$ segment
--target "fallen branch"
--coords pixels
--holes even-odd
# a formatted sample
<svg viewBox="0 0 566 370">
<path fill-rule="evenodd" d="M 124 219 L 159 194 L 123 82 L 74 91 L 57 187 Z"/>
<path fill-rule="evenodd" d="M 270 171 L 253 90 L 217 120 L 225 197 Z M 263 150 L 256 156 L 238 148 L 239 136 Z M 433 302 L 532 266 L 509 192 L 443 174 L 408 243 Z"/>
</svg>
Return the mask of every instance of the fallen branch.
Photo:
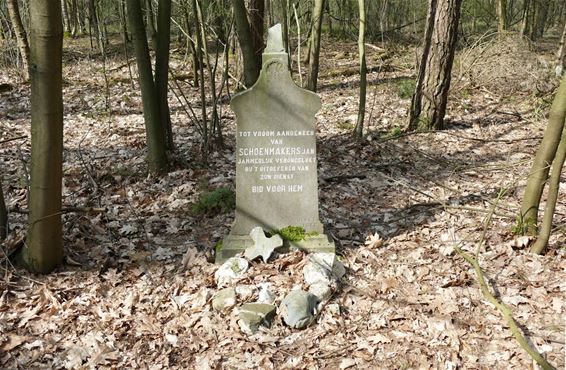
<svg viewBox="0 0 566 370">
<path fill-rule="evenodd" d="M 4 144 L 9 142 L 18 140 L 23 139 L 27 139 L 27 135 L 24 135 L 16 137 L 7 139 L 0 141 L 0 144 Z"/>
<path fill-rule="evenodd" d="M 503 303 L 498 300 L 490 291 L 488 287 L 482 270 L 476 258 L 473 257 L 465 252 L 459 247 L 455 246 L 454 248 L 456 252 L 466 260 L 474 269 L 476 274 L 477 280 L 480 285 L 480 289 L 484 297 L 499 310 L 506 321 L 514 337 L 519 344 L 543 370 L 551 370 L 555 369 L 552 365 L 547 362 L 538 351 L 531 346 L 515 322 L 512 311 Z"/>
<path fill-rule="evenodd" d="M 502 189 L 499 193 L 496 201 L 493 205 L 490 213 L 486 218 L 483 231 L 475 252 L 475 256 L 472 256 L 464 251 L 458 246 L 454 246 L 454 250 L 467 262 L 473 267 L 483 296 L 500 311 L 517 342 L 531 357 L 543 370 L 554 370 L 555 368 L 547 362 L 537 350 L 531 346 L 516 323 L 510 308 L 495 297 L 488 288 L 483 271 L 479 265 L 478 258 L 481 248 L 485 243 L 487 231 L 491 222 L 499 201 L 505 193 L 507 189 Z"/>
<path fill-rule="evenodd" d="M 63 207 L 60 213 L 102 213 L 106 212 L 106 208 L 94 207 Z M 16 207 L 8 209 L 10 213 L 27 214 L 29 213 L 29 210 Z"/>
</svg>

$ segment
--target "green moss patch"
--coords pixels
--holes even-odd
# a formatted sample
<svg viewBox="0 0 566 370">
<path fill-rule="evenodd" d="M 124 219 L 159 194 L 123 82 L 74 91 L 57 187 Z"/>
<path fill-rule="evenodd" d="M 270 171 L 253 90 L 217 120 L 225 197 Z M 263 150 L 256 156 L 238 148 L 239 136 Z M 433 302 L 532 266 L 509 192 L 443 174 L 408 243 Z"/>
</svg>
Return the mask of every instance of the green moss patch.
<svg viewBox="0 0 566 370">
<path fill-rule="evenodd" d="M 277 234 L 281 236 L 283 240 L 295 242 L 301 241 L 310 236 L 317 236 L 319 232 L 307 232 L 303 227 L 297 226 L 288 226 L 278 230 L 274 230 L 268 233 L 269 237 L 270 236 Z"/>
</svg>

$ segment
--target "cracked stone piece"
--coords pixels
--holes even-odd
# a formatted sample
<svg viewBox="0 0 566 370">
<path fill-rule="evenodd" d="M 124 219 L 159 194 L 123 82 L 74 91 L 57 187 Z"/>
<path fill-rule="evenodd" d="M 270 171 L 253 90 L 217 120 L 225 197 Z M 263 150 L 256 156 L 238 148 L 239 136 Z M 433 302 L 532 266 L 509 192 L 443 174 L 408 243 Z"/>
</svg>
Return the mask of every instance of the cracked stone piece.
<svg viewBox="0 0 566 370">
<path fill-rule="evenodd" d="M 333 253 L 316 253 L 308 255 L 308 263 L 304 266 L 303 271 L 304 280 L 307 284 L 311 285 L 317 282 L 323 282 L 329 285 L 343 277 L 346 271 L 344 266 L 336 257 Z"/>
<path fill-rule="evenodd" d="M 242 276 L 249 268 L 249 264 L 247 260 L 243 258 L 237 257 L 232 257 L 219 267 L 215 274 L 215 280 L 218 286 L 223 286 L 227 284 L 231 281 L 236 279 Z"/>
<path fill-rule="evenodd" d="M 236 294 L 240 297 L 241 300 L 245 300 L 249 299 L 253 296 L 256 289 L 257 288 L 253 285 L 239 285 L 235 287 Z"/>
<path fill-rule="evenodd" d="M 238 323 L 243 332 L 250 335 L 256 333 L 260 325 L 267 327 L 270 327 L 275 316 L 276 308 L 274 305 L 261 303 L 248 303 L 242 305 L 238 310 L 238 314 L 239 318 Z"/>
<path fill-rule="evenodd" d="M 217 292 L 214 296 L 212 300 L 212 306 L 214 310 L 221 311 L 234 306 L 236 303 L 236 290 L 233 288 L 224 288 Z"/>
<path fill-rule="evenodd" d="M 258 302 L 261 303 L 265 303 L 270 304 L 274 303 L 274 302 L 276 298 L 275 294 L 269 289 L 270 284 L 268 283 L 261 283 L 260 286 L 260 290 L 258 294 Z"/>
<path fill-rule="evenodd" d="M 264 262 L 266 262 L 272 254 L 275 249 L 279 247 L 283 246 L 283 241 L 280 235 L 274 235 L 270 238 L 266 237 L 264 232 L 261 227 L 254 227 L 250 233 L 250 236 L 254 242 L 254 245 L 247 248 L 244 253 L 244 256 L 250 260 L 252 260 L 260 256 L 261 256 Z"/>
<path fill-rule="evenodd" d="M 332 291 L 331 287 L 327 284 L 323 282 L 315 282 L 315 283 L 309 286 L 309 293 L 310 293 L 316 296 L 319 300 L 320 301 L 325 301 L 329 299 L 332 295 Z"/>
<path fill-rule="evenodd" d="M 327 305 L 326 308 L 331 315 L 335 316 L 339 316 L 340 314 L 341 308 L 340 310 L 340 305 L 336 303 L 332 303 Z"/>
<path fill-rule="evenodd" d="M 308 293 L 302 290 L 293 290 L 284 298 L 281 304 L 280 309 L 284 322 L 290 327 L 298 329 L 303 329 L 309 326 L 315 320 L 314 312 L 318 301 L 317 297 L 310 293 Z"/>
</svg>

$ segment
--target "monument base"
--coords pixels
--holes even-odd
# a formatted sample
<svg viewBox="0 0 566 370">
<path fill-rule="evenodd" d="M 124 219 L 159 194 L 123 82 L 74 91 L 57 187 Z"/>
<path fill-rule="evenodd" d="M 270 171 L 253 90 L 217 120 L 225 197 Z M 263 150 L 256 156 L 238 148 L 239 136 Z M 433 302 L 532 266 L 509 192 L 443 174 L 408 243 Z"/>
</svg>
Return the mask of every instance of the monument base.
<svg viewBox="0 0 566 370">
<path fill-rule="evenodd" d="M 292 250 L 302 250 L 311 253 L 321 252 L 326 253 L 335 253 L 335 245 L 333 240 L 325 234 L 320 234 L 313 236 L 306 236 L 304 240 L 298 241 L 292 241 L 284 240 L 284 245 L 276 250 L 282 253 Z M 243 251 L 247 248 L 254 245 L 254 242 L 249 235 L 238 236 L 234 235 L 228 235 L 223 239 L 222 246 L 219 250 L 216 251 L 215 263 L 220 264 L 228 259 Z"/>
</svg>

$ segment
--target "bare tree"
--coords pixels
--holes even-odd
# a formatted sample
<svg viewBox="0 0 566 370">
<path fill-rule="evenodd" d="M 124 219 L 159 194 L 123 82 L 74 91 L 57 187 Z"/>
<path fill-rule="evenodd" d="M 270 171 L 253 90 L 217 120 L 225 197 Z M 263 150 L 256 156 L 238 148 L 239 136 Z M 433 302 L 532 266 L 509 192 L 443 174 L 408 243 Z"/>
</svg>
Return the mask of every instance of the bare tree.
<svg viewBox="0 0 566 370">
<path fill-rule="evenodd" d="M 422 57 L 420 63 L 416 86 L 411 105 L 409 129 L 414 130 L 421 130 L 442 129 L 444 125 L 444 120 L 451 78 L 451 73 L 456 45 L 459 19 L 462 0 L 430 0 Z"/>
<path fill-rule="evenodd" d="M 61 5 L 59 0 L 30 2 L 30 33 L 31 47 L 30 52 L 31 70 L 31 119 L 32 131 L 28 231 L 27 238 L 22 253 L 23 261 L 26 267 L 33 272 L 44 273 L 50 272 L 62 262 L 63 258 L 62 223 L 61 219 L 62 183 L 63 117 L 62 82 L 62 49 L 63 35 Z"/>
<path fill-rule="evenodd" d="M 365 117 L 366 91 L 367 85 L 367 69 L 366 60 L 365 39 L 366 21 L 365 0 L 358 0 L 359 10 L 359 27 L 358 46 L 359 52 L 360 74 L 360 81 L 359 104 L 357 121 L 356 126 L 354 131 L 357 138 L 362 138 L 363 134 L 363 128 Z"/>
<path fill-rule="evenodd" d="M 319 65 L 320 43 L 322 27 L 322 19 L 325 0 L 315 0 L 312 15 L 312 21 L 310 45 L 309 64 L 307 84 L 308 89 L 316 92 L 319 69 Z"/>
<path fill-rule="evenodd" d="M 496 9 L 497 16 L 498 22 L 498 32 L 504 32 L 507 28 L 507 0 L 497 0 Z"/>
<path fill-rule="evenodd" d="M 166 132 L 164 126 L 161 121 L 160 104 L 154 82 L 147 38 L 143 20 L 143 15 L 141 7 L 140 0 L 127 0 L 126 5 L 135 49 L 138 68 L 138 77 L 142 95 L 142 99 L 146 132 L 146 139 L 148 150 L 148 162 L 150 171 L 157 174 L 167 171 L 168 163 L 167 157 Z"/>
<path fill-rule="evenodd" d="M 244 68 L 244 83 L 247 88 L 251 87 L 254 84 L 258 77 L 261 66 L 261 59 L 258 60 L 254 47 L 251 28 L 248 18 L 247 11 L 245 5 L 244 0 L 232 0 L 232 6 L 233 6 L 236 29 L 240 46 L 242 52 Z"/>
<path fill-rule="evenodd" d="M 539 240 L 533 247 L 534 253 L 542 253 L 548 241 L 561 172 L 564 161 L 564 157 L 566 149 L 565 127 L 566 111 L 566 75 L 564 75 L 551 107 L 549 118 L 549 122 L 533 162 L 523 197 L 519 219 L 520 226 L 524 232 L 533 235 L 537 233 L 538 210 L 543 191 L 548 178 L 549 170 L 552 169 L 549 192 L 543 223 L 545 224 Z"/>
<path fill-rule="evenodd" d="M 23 26 L 21 18 L 18 4 L 18 0 L 7 0 L 7 5 L 8 11 L 12 25 L 16 38 L 17 43 L 20 53 L 22 60 L 22 68 L 25 80 L 28 80 L 30 76 L 29 73 L 29 69 L 30 49 L 25 30 Z"/>
</svg>

